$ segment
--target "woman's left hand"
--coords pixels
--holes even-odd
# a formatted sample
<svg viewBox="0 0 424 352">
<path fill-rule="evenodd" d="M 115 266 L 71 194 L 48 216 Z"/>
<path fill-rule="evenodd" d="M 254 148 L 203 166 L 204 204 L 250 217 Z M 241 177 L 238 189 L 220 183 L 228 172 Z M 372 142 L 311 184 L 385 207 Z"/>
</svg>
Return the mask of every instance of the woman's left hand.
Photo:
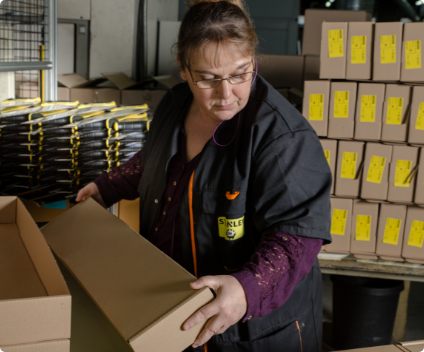
<svg viewBox="0 0 424 352">
<path fill-rule="evenodd" d="M 194 348 L 204 344 L 214 335 L 223 333 L 227 328 L 236 323 L 244 316 L 247 310 L 247 299 L 243 287 L 237 279 L 229 275 L 221 275 L 219 276 L 205 276 L 190 284 L 193 289 L 200 289 L 204 287 L 208 287 L 214 290 L 217 297 L 210 303 L 203 307 L 191 316 L 183 325 L 184 330 L 188 330 L 194 326 L 209 319 L 204 328 L 192 346 Z"/>
</svg>

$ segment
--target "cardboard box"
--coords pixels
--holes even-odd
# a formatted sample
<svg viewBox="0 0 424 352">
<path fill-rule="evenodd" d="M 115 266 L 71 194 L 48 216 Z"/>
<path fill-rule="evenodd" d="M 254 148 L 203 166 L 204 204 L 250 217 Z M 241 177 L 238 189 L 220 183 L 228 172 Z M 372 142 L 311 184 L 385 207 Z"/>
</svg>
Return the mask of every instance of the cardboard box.
<svg viewBox="0 0 424 352">
<path fill-rule="evenodd" d="M 399 22 L 381 22 L 375 24 L 374 52 L 373 67 L 373 80 L 386 81 L 397 81 L 400 79 L 401 61 L 401 55 L 403 28 L 403 23 Z"/>
<path fill-rule="evenodd" d="M 404 26 L 402 49 L 401 81 L 412 82 L 424 82 L 424 66 L 422 45 L 424 42 L 424 22 L 416 22 L 414 23 L 406 23 Z"/>
<path fill-rule="evenodd" d="M 398 345 L 396 346 L 401 346 L 401 350 L 405 352 L 422 352 L 422 351 L 424 348 L 424 340 L 419 340 L 421 341 L 414 341 L 402 342 Z"/>
<path fill-rule="evenodd" d="M 304 72 L 303 77 L 304 81 L 317 80 L 319 80 L 320 64 L 320 57 L 318 56 L 308 55 L 304 57 Z"/>
<path fill-rule="evenodd" d="M 80 203 L 58 218 L 43 227 L 42 231 L 52 249 L 84 289 L 92 298 L 118 332 L 131 346 L 136 352 L 150 350 L 178 352 L 183 350 L 193 342 L 203 327 L 201 324 L 188 331 L 182 331 L 181 326 L 193 313 L 213 299 L 213 295 L 208 288 L 196 291 L 188 286 L 195 278 L 135 231 L 90 198 Z"/>
<path fill-rule="evenodd" d="M 374 33 L 374 23 L 370 22 L 350 22 L 348 26 L 348 39 L 347 56 L 346 79 L 355 80 L 368 80 L 372 78 L 372 56 Z"/>
<path fill-rule="evenodd" d="M 355 124 L 355 131 L 354 138 L 358 140 L 371 140 L 378 141 L 381 139 L 382 125 L 383 107 L 385 95 L 385 84 L 367 83 L 359 83 L 358 88 L 358 96 L 356 105 Z"/>
<path fill-rule="evenodd" d="M 275 88 L 296 88 L 303 92 L 303 84 L 304 80 L 303 78 L 304 62 L 305 58 L 303 56 L 295 55 L 262 55 L 260 62 L 258 65 L 258 73 Z"/>
<path fill-rule="evenodd" d="M 356 257 L 366 259 L 377 259 L 375 253 L 376 249 L 377 229 L 379 214 L 379 203 L 371 203 L 361 200 L 354 200 L 353 205 L 351 235 L 351 243 L 350 252 L 354 254 Z"/>
<path fill-rule="evenodd" d="M 399 146 L 393 146 L 392 162 L 390 166 L 389 187 L 388 196 L 387 200 L 391 202 L 407 204 L 411 204 L 413 203 L 415 187 L 416 175 L 418 167 L 419 147 Z"/>
<path fill-rule="evenodd" d="M 303 115 L 309 122 L 319 137 L 326 137 L 328 133 L 328 117 L 329 111 L 330 89 L 330 81 L 305 81 L 305 88 L 303 102 Z"/>
<path fill-rule="evenodd" d="M 2 345 L 0 349 L 4 352 L 70 352 L 70 339 L 64 339 L 62 340 L 44 341 L 44 342 L 25 344 L 23 345 L 5 346 Z"/>
<path fill-rule="evenodd" d="M 393 345 L 389 345 L 385 346 L 371 347 L 356 349 L 352 350 L 348 350 L 338 351 L 336 352 L 401 352 L 397 346 Z"/>
<path fill-rule="evenodd" d="M 424 145 L 424 86 L 414 86 L 413 89 L 411 107 L 411 111 L 409 124 L 408 143 L 415 145 Z"/>
<path fill-rule="evenodd" d="M 354 137 L 355 121 L 356 98 L 357 92 L 357 82 L 332 82 L 331 84 L 330 107 L 328 133 L 328 138 L 352 139 Z"/>
<path fill-rule="evenodd" d="M 118 218 L 125 222 L 129 226 L 138 233 L 140 230 L 140 198 L 132 201 L 128 200 L 122 200 L 117 203 L 117 214 Z"/>
<path fill-rule="evenodd" d="M 371 20 L 371 14 L 365 11 L 359 11 L 320 9 L 305 9 L 305 22 L 303 31 L 302 50 L 302 55 L 320 55 L 321 34 L 322 22 L 362 22 Z"/>
<path fill-rule="evenodd" d="M 346 75 L 347 38 L 348 34 L 348 22 L 337 22 L 333 23 L 327 22 L 322 23 L 322 33 L 320 59 L 320 79 L 345 79 Z"/>
<path fill-rule="evenodd" d="M 332 237 L 332 243 L 325 246 L 325 252 L 336 253 L 349 253 L 350 249 L 351 225 L 353 199 L 331 198 L 332 218 L 332 223 L 330 232 Z"/>
<path fill-rule="evenodd" d="M 401 257 L 404 232 L 407 207 L 406 205 L 388 204 L 381 204 L 377 236 L 377 246 L 376 253 L 382 260 L 397 261 L 401 262 L 405 261 Z"/>
<path fill-rule="evenodd" d="M 381 140 L 390 142 L 401 143 L 406 143 L 409 123 L 410 107 L 411 87 L 406 85 L 401 85 L 387 84 L 386 87 L 383 114 L 383 122 Z"/>
<path fill-rule="evenodd" d="M 419 165 L 417 174 L 416 179 L 416 186 L 415 190 L 414 203 L 421 206 L 424 206 L 424 148 L 420 148 L 420 154 Z"/>
<path fill-rule="evenodd" d="M 35 202 L 27 200 L 21 200 L 30 214 L 34 221 L 38 223 L 47 222 L 51 221 L 62 214 L 67 210 L 70 209 L 69 201 L 66 201 L 66 209 L 58 209 L 48 208 L 44 206 L 38 206 Z"/>
<path fill-rule="evenodd" d="M 389 182 L 389 173 L 392 157 L 393 146 L 376 143 L 367 143 L 366 146 L 364 162 L 364 171 L 362 175 L 361 198 L 369 200 L 383 201 L 387 201 Z"/>
<path fill-rule="evenodd" d="M 339 141 L 338 146 L 337 171 L 336 178 L 335 195 L 341 197 L 358 198 L 360 193 L 360 183 L 363 164 L 363 151 L 365 143 L 358 141 Z"/>
<path fill-rule="evenodd" d="M 416 206 L 408 206 L 405 228 L 405 232 L 403 245 L 402 256 L 409 262 L 415 263 L 424 264 L 424 208 Z"/>
<path fill-rule="evenodd" d="M 320 141 L 324 151 L 325 156 L 329 164 L 332 175 L 333 181 L 331 190 L 330 194 L 332 195 L 334 194 L 335 184 L 336 166 L 338 141 L 337 140 L 325 139 L 320 138 Z"/>
<path fill-rule="evenodd" d="M 45 341 L 69 339 L 71 331 L 71 298 L 69 291 L 53 256 L 47 244 L 40 231 L 23 204 L 17 197 L 0 197 L 0 318 L 0 347 L 30 344 Z"/>
</svg>

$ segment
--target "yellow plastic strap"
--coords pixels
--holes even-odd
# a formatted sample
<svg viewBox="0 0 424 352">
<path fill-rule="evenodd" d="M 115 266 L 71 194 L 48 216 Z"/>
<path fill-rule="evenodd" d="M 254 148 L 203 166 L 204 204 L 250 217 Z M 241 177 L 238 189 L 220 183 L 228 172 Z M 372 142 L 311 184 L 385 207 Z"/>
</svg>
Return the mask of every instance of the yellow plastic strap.
<svg viewBox="0 0 424 352">
<path fill-rule="evenodd" d="M 402 117 L 404 98 L 396 97 L 389 97 L 388 100 L 387 116 L 386 120 L 386 124 L 399 125 L 401 125 L 402 121 Z"/>
<path fill-rule="evenodd" d="M 410 246 L 421 248 L 423 247 L 424 237 L 424 222 L 422 221 L 417 220 L 413 220 L 409 236 L 408 243 L 406 243 Z"/>
<path fill-rule="evenodd" d="M 382 178 L 384 171 L 385 165 L 387 158 L 372 155 L 371 158 L 368 172 L 366 181 L 374 183 L 381 184 Z"/>
<path fill-rule="evenodd" d="M 370 241 L 371 225 L 371 218 L 373 218 L 369 215 L 357 215 L 356 224 L 356 231 L 355 240 L 360 241 Z"/>
<path fill-rule="evenodd" d="M 410 160 L 397 160 L 396 165 L 395 177 L 394 186 L 397 187 L 404 187 L 408 188 L 410 184 L 410 178 L 412 166 L 412 161 Z"/>
<path fill-rule="evenodd" d="M 102 107 L 106 108 L 115 107 L 116 105 L 116 104 L 113 100 L 112 102 L 104 103 L 99 103 L 83 104 L 79 105 L 78 108 L 79 109 L 94 107 L 97 107 L 102 108 Z"/>
<path fill-rule="evenodd" d="M 324 112 L 324 94 L 310 94 L 309 97 L 309 120 L 316 121 L 321 121 L 323 120 Z"/>
<path fill-rule="evenodd" d="M 101 110 L 99 111 L 90 112 L 82 114 L 78 115 L 84 117 L 82 118 L 87 118 L 101 115 L 105 114 L 105 111 Z"/>
<path fill-rule="evenodd" d="M 349 91 L 335 91 L 334 106 L 334 118 L 348 118 L 349 112 Z"/>
<path fill-rule="evenodd" d="M 343 29 L 337 29 L 335 30 L 329 30 L 328 32 L 329 48 L 329 58 L 343 57 L 344 55 L 343 34 Z"/>
<path fill-rule="evenodd" d="M 361 99 L 360 121 L 361 122 L 375 122 L 376 106 L 376 102 L 377 96 L 375 95 L 363 95 L 362 94 Z"/>
<path fill-rule="evenodd" d="M 112 112 L 126 110 L 133 110 L 148 109 L 148 105 L 146 104 L 142 104 L 144 105 L 125 106 L 122 106 L 111 109 Z"/>
<path fill-rule="evenodd" d="M 6 100 L 1 102 L 1 105 L 7 105 L 21 103 L 27 103 L 38 104 L 41 102 L 41 98 L 39 97 L 35 98 L 23 99 L 14 99 Z"/>
<path fill-rule="evenodd" d="M 74 107 L 78 106 L 79 102 L 80 101 L 75 101 L 73 102 L 45 102 L 41 103 L 41 107 L 45 107 L 57 105 L 67 106 Z"/>
<path fill-rule="evenodd" d="M 358 157 L 358 153 L 350 152 L 343 152 L 342 161 L 341 174 L 341 178 L 354 179 L 356 178 L 356 166 Z"/>
<path fill-rule="evenodd" d="M 386 223 L 383 240 L 383 243 L 387 244 L 396 245 L 397 245 L 402 221 L 403 220 L 391 218 L 387 218 Z"/>
<path fill-rule="evenodd" d="M 148 120 L 147 123 L 147 131 L 151 130 L 150 129 L 150 127 L 152 120 Z"/>
<path fill-rule="evenodd" d="M 396 63 L 396 35 L 383 35 L 385 36 L 380 36 L 380 54 L 381 58 L 380 60 L 381 64 L 385 64 Z"/>
<path fill-rule="evenodd" d="M 422 67 L 421 62 L 421 40 L 415 40 L 411 41 L 405 41 L 405 68 L 408 69 L 419 69 Z"/>
<path fill-rule="evenodd" d="M 419 109 L 417 117 L 417 119 L 415 127 L 416 130 L 424 130 L 424 102 L 420 102 Z"/>
<path fill-rule="evenodd" d="M 330 167 L 330 150 L 324 150 L 324 153 L 327 161 Z"/>
<path fill-rule="evenodd" d="M 330 231 L 332 235 L 340 235 L 344 236 L 345 235 L 345 231 L 348 213 L 348 211 L 347 210 L 337 209 L 333 209 L 332 220 L 331 229 Z"/>
<path fill-rule="evenodd" d="M 351 64 L 365 64 L 366 62 L 366 40 L 367 40 L 366 36 L 352 36 L 351 39 Z"/>
</svg>

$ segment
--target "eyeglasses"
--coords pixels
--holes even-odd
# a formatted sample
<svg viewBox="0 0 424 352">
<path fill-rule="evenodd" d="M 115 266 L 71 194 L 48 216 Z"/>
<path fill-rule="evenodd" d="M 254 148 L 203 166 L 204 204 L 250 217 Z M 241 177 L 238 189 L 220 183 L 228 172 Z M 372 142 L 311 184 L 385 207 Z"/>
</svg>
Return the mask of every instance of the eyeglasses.
<svg viewBox="0 0 424 352">
<path fill-rule="evenodd" d="M 255 74 L 255 72 L 246 72 L 240 75 L 230 77 L 222 79 L 213 79 L 201 80 L 195 81 L 192 74 L 190 70 L 189 71 L 193 82 L 198 88 L 203 89 L 207 89 L 216 88 L 220 85 L 222 81 L 227 80 L 230 84 L 235 85 L 244 83 L 249 81 L 253 78 L 253 74 Z"/>
</svg>

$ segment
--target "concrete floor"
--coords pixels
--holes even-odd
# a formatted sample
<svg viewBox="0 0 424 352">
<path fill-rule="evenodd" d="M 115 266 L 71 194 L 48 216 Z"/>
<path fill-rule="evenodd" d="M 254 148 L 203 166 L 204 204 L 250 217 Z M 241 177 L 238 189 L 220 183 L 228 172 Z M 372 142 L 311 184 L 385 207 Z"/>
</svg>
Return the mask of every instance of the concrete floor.
<svg viewBox="0 0 424 352">
<path fill-rule="evenodd" d="M 405 334 L 405 341 L 424 340 L 424 283 L 418 282 L 411 282 L 407 319 L 407 322 Z M 329 275 L 323 274 L 323 322 L 324 326 L 323 339 L 323 352 L 332 351 L 331 344 L 332 305 L 332 283 Z"/>
</svg>

